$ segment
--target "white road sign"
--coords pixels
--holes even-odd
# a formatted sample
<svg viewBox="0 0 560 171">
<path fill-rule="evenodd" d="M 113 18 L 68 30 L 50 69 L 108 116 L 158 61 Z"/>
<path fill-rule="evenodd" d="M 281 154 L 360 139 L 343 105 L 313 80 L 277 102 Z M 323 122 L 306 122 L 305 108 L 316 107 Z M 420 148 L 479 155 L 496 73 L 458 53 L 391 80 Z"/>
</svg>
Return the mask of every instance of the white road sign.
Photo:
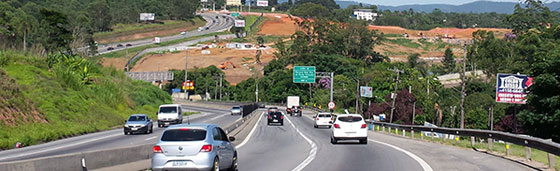
<svg viewBox="0 0 560 171">
<path fill-rule="evenodd" d="M 360 86 L 360 96 L 363 97 L 371 97 L 369 98 L 373 97 L 372 92 L 372 87 L 362 86 Z"/>
<path fill-rule="evenodd" d="M 140 20 L 143 21 L 154 21 L 155 19 L 155 14 L 153 13 L 140 13 Z"/>
<path fill-rule="evenodd" d="M 328 108 L 330 109 L 334 109 L 336 106 L 334 102 L 332 101 L 328 103 Z"/>
</svg>

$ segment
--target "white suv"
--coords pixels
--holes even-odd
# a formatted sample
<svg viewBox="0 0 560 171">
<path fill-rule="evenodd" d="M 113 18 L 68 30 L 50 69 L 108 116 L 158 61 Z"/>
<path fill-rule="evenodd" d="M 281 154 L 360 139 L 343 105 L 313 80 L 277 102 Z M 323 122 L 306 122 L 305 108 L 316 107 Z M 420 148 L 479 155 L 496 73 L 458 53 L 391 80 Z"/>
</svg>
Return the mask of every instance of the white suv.
<svg viewBox="0 0 560 171">
<path fill-rule="evenodd" d="M 332 130 L 331 143 L 336 144 L 340 140 L 358 140 L 362 144 L 367 144 L 367 126 L 362 116 L 358 114 L 339 114 L 336 118 L 331 129 Z"/>
<path fill-rule="evenodd" d="M 329 113 L 318 113 L 315 117 L 314 115 L 315 121 L 314 127 L 317 128 L 320 126 L 328 126 L 328 128 L 332 128 L 331 127 L 333 120 L 333 118 L 331 114 Z"/>
</svg>

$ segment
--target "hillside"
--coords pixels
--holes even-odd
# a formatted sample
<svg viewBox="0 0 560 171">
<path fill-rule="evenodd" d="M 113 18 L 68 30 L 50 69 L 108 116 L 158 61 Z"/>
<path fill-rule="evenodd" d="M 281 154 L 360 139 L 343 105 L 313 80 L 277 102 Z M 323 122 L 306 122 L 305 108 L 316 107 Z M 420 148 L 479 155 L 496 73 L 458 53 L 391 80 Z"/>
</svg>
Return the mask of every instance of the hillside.
<svg viewBox="0 0 560 171">
<path fill-rule="evenodd" d="M 505 2 L 483 1 L 475 1 L 477 2 L 468 3 L 460 5 L 438 4 L 434 4 L 420 5 L 416 4 L 412 5 L 392 6 L 377 5 L 378 10 L 403 11 L 407 10 L 412 9 L 417 12 L 432 12 L 435 8 L 439 9 L 444 12 L 467 13 L 490 13 L 492 12 L 509 14 L 513 13 L 514 7 L 517 3 L 513 2 Z M 335 1 L 341 8 L 345 8 L 351 5 L 359 5 L 359 2 L 351 1 Z M 544 5 L 553 10 L 560 9 L 560 2 L 551 2 Z M 368 6 L 372 4 L 363 3 L 364 6 Z"/>
<path fill-rule="evenodd" d="M 56 55 L 47 57 L 38 57 L 17 52 L 0 50 L 0 103 L 0 149 L 12 148 L 17 141 L 27 145 L 37 144 L 66 137 L 115 128 L 122 124 L 124 119 L 132 113 L 146 113 L 152 116 L 158 105 L 171 102 L 170 96 L 149 83 L 132 80 L 125 75 L 122 71 L 118 71 L 113 68 L 104 68 L 81 57 L 73 56 Z"/>
</svg>

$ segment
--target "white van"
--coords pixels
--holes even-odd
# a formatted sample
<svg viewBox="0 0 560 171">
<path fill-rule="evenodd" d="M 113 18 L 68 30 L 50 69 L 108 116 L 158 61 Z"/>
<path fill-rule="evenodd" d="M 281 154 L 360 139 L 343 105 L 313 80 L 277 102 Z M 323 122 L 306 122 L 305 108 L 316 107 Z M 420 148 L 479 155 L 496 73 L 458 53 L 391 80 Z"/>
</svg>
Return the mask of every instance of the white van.
<svg viewBox="0 0 560 171">
<path fill-rule="evenodd" d="M 182 108 L 180 104 L 167 104 L 163 105 L 160 105 L 159 109 L 156 113 L 158 120 L 158 127 L 169 126 L 167 125 L 174 124 L 181 124 L 183 120 L 183 115 Z"/>
</svg>

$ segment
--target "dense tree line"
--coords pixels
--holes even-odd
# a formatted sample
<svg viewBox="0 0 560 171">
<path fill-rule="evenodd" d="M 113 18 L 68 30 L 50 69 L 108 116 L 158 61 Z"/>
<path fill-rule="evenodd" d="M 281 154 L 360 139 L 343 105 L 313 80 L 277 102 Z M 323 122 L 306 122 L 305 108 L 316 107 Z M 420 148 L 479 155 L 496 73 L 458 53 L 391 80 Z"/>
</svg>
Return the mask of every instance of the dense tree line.
<svg viewBox="0 0 560 171">
<path fill-rule="evenodd" d="M 157 19 L 170 19 L 179 20 L 191 18 L 195 16 L 195 12 L 200 3 L 196 0 L 102 0 L 83 0 L 79 1 L 69 0 L 48 1 L 34 0 L 9 0 L 0 2 L 0 46 L 5 47 L 24 49 L 31 47 L 38 51 L 52 52 L 59 51 L 70 51 L 93 43 L 92 34 L 96 32 L 111 31 L 111 27 L 117 24 L 138 22 L 139 18 L 139 13 L 155 13 Z"/>
</svg>

